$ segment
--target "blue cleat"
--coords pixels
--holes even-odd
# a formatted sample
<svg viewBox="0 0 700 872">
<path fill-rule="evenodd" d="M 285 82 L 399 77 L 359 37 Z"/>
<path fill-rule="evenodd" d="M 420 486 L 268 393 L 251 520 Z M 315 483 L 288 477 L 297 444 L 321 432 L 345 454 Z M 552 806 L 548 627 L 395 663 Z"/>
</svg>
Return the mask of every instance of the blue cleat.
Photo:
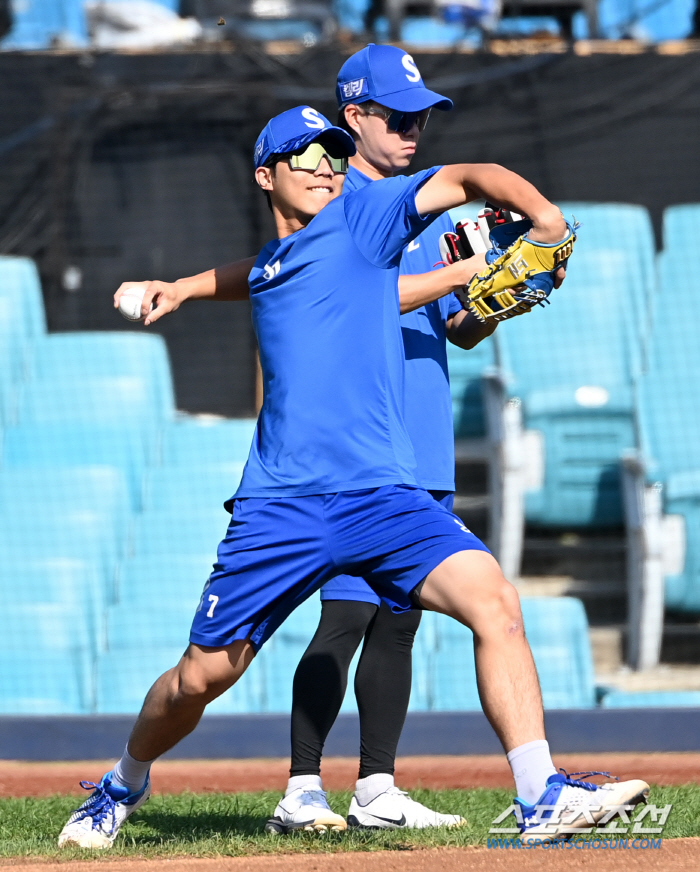
<svg viewBox="0 0 700 872">
<path fill-rule="evenodd" d="M 58 841 L 59 846 L 76 846 L 89 849 L 106 849 L 112 846 L 122 825 L 128 817 L 149 799 L 151 790 L 149 777 L 142 789 L 135 793 L 129 793 L 127 789 L 113 785 L 111 781 L 112 771 L 104 775 L 99 784 L 81 780 L 81 787 L 87 790 L 93 789 L 93 793 L 72 815 L 60 834 Z"/>
<path fill-rule="evenodd" d="M 615 818 L 622 807 L 631 810 L 641 802 L 646 802 L 649 794 L 649 784 L 640 780 L 606 782 L 601 784 L 575 779 L 575 776 L 589 777 L 599 775 L 609 778 L 611 773 L 601 772 L 582 772 L 569 774 L 562 770 L 558 773 L 549 777 L 544 792 L 533 806 L 518 798 L 513 801 L 519 809 L 522 818 L 518 820 L 521 841 L 528 843 L 540 841 L 544 843 L 569 838 L 575 833 L 590 833 L 600 822 L 603 826 Z"/>
</svg>

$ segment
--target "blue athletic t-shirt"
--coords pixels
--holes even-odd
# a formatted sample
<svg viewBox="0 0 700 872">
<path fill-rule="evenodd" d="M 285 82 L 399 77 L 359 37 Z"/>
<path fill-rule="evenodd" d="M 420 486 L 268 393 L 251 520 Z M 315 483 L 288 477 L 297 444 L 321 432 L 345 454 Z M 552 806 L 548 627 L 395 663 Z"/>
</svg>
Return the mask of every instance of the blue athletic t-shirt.
<svg viewBox="0 0 700 872">
<path fill-rule="evenodd" d="M 301 496 L 416 482 L 414 451 L 403 421 L 404 352 L 399 318 L 398 275 L 402 249 L 438 216 L 419 216 L 415 204 L 415 192 L 440 168 L 435 167 L 409 177 L 402 176 L 373 183 L 333 200 L 302 230 L 267 245 L 259 255 L 249 277 L 253 324 L 260 349 L 264 399 L 251 450 L 236 497 Z"/>
<path fill-rule="evenodd" d="M 455 487 L 454 474 L 454 432 L 446 348 L 446 321 L 463 308 L 453 293 L 401 316 L 401 324 L 405 358 L 404 421 L 413 445 L 416 459 L 416 478 L 420 486 L 428 490 L 453 491 Z M 444 232 L 454 232 L 454 224 L 448 214 L 442 214 L 403 250 L 399 274 L 417 275 L 432 271 L 439 259 L 439 239 Z M 343 189 L 347 193 L 373 183 L 366 175 L 351 167 Z"/>
</svg>

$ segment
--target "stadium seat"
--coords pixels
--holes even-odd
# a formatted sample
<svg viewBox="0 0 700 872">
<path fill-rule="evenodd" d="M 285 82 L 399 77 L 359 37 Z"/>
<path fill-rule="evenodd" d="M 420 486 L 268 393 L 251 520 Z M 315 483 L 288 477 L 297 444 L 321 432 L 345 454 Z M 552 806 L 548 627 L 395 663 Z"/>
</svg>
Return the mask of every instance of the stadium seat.
<svg viewBox="0 0 700 872">
<path fill-rule="evenodd" d="M 173 601 L 167 599 L 156 605 L 140 603 L 140 607 L 136 607 L 131 603 L 124 601 L 107 609 L 106 622 L 107 626 L 106 635 L 107 650 L 113 652 L 125 649 L 137 649 L 141 646 L 156 647 L 176 647 L 180 645 L 183 651 L 187 646 L 191 625 L 201 594 L 201 590 L 195 591 L 189 599 Z"/>
<path fill-rule="evenodd" d="M 240 462 L 210 464 L 193 462 L 179 467 L 166 466 L 149 470 L 144 477 L 142 500 L 144 509 L 153 511 L 167 509 L 176 505 L 186 506 L 186 512 L 211 509 L 220 506 L 234 494 L 240 482 L 244 464 Z"/>
<path fill-rule="evenodd" d="M 10 428 L 5 431 L 2 447 L 2 462 L 0 466 L 6 469 L 26 467 L 42 468 L 102 464 L 122 469 L 127 479 L 133 509 L 137 511 L 140 507 L 143 472 L 147 462 L 147 449 L 143 436 L 135 426 L 106 426 L 87 423 L 55 423 L 28 425 Z"/>
<path fill-rule="evenodd" d="M 545 709 L 573 709 L 595 707 L 594 675 L 586 615 L 581 601 L 566 597 L 522 597 L 521 602 L 525 628 L 540 679 Z M 431 672 L 432 685 L 431 706 L 432 710 L 477 710 L 481 708 L 476 682 L 472 632 L 447 616 L 437 616 L 436 646 Z"/>
<path fill-rule="evenodd" d="M 87 45 L 88 39 L 83 0 L 61 0 L 61 2 L 48 2 L 48 0 L 26 0 L 13 5 L 13 27 L 3 42 L 3 48 L 20 49 L 50 49 L 58 40 L 64 45 L 68 44 L 72 46 Z"/>
<path fill-rule="evenodd" d="M 46 322 L 40 278 L 35 263 L 29 258 L 0 256 L 0 298 L 10 299 L 17 305 L 13 328 L 23 335 L 27 341 L 32 342 L 44 337 L 46 333 Z"/>
<path fill-rule="evenodd" d="M 643 709 L 648 708 L 667 707 L 671 708 L 690 707 L 700 708 L 700 691 L 665 691 L 633 692 L 613 691 L 604 696 L 601 704 L 603 708 L 638 708 Z"/>
<path fill-rule="evenodd" d="M 3 667 L 0 671 L 0 715 L 63 715 L 88 714 L 93 710 L 92 690 L 89 682 L 85 680 L 84 669 L 79 655 L 69 651 L 46 651 L 40 646 L 33 646 L 23 649 L 3 652 Z"/>
<path fill-rule="evenodd" d="M 639 341 L 636 329 L 629 329 L 625 310 L 629 296 L 637 291 L 625 273 L 625 261 L 614 251 L 602 260 L 596 252 L 583 249 L 573 257 L 564 286 L 553 294 L 552 305 L 506 323 L 498 332 L 504 370 L 510 376 L 509 393 L 521 400 L 525 427 L 541 434 L 541 486 L 526 493 L 525 514 L 529 523 L 556 527 L 577 526 L 598 527 L 618 525 L 622 520 L 619 467 L 620 452 L 634 445 L 632 384 L 634 355 L 632 349 Z"/>
<path fill-rule="evenodd" d="M 12 609 L 15 605 L 52 604 L 70 607 L 86 625 L 97 649 L 103 646 L 103 615 L 106 604 L 106 587 L 100 571 L 93 561 L 54 556 L 37 556 L 31 553 L 20 556 L 5 551 L 0 544 L 3 555 L 0 565 L 0 610 Z M 26 642 L 31 647 L 31 638 Z"/>
<path fill-rule="evenodd" d="M 695 203 L 671 206 L 665 209 L 663 216 L 663 246 L 665 252 L 682 252 L 685 257 L 688 252 L 695 252 L 698 248 L 698 230 L 700 226 L 700 203 Z"/>
<path fill-rule="evenodd" d="M 147 385 L 147 392 L 153 406 L 152 414 L 155 419 L 163 423 L 173 418 L 175 407 L 170 366 L 165 340 L 160 335 L 125 332 L 90 332 L 58 333 L 49 335 L 37 349 L 33 364 L 33 374 L 35 379 L 56 384 L 63 382 L 71 385 L 88 378 L 138 378 Z"/>
<path fill-rule="evenodd" d="M 161 423 L 148 384 L 144 378 L 135 376 L 101 377 L 86 376 L 81 378 L 46 380 L 32 380 L 23 388 L 18 405 L 17 422 L 22 425 L 73 424 L 138 427 L 143 436 L 144 445 L 157 443 Z"/>
<path fill-rule="evenodd" d="M 179 419 L 167 427 L 163 434 L 162 464 L 168 466 L 210 463 L 246 462 L 256 426 L 256 419 L 219 419 L 199 416 L 194 418 Z"/>
<path fill-rule="evenodd" d="M 219 543 L 225 536 L 231 517 L 222 507 L 207 509 L 200 509 L 190 512 L 185 504 L 178 503 L 162 510 L 145 511 L 134 518 L 131 554 L 135 556 L 150 554 L 178 555 L 187 554 L 193 555 L 210 554 L 211 563 L 215 560 Z"/>
<path fill-rule="evenodd" d="M 15 500 L 12 505 L 0 510 L 0 553 L 5 564 L 20 563 L 30 555 L 32 559 L 47 559 L 64 558 L 88 562 L 98 574 L 106 602 L 114 599 L 117 562 L 127 548 L 129 542 L 118 533 L 114 522 L 102 512 L 58 510 L 37 516 L 36 502 L 25 506 Z"/>
<path fill-rule="evenodd" d="M 215 556 L 214 552 L 190 555 L 146 554 L 123 561 L 119 568 L 118 585 L 118 603 L 133 607 L 153 609 L 163 602 L 186 602 L 190 604 L 198 599 L 209 576 Z"/>
<path fill-rule="evenodd" d="M 100 656 L 97 661 L 96 698 L 96 711 L 101 714 L 135 714 L 140 710 L 147 692 L 157 678 L 178 663 L 187 645 L 186 635 L 181 644 L 173 646 L 150 646 L 147 640 L 143 640 L 138 646 L 107 653 Z M 261 711 L 260 698 L 262 687 L 258 673 L 258 665 L 254 660 L 243 678 L 231 689 L 207 706 L 207 714 L 226 714 L 253 713 Z"/>
<path fill-rule="evenodd" d="M 700 492 L 700 444 L 697 438 L 700 403 L 698 340 L 700 333 L 700 316 L 692 306 L 679 318 L 674 311 L 679 290 L 691 295 L 700 292 L 699 279 L 681 266 L 669 251 L 659 256 L 660 287 L 656 298 L 649 352 L 649 368 L 639 381 L 637 395 L 637 429 L 639 436 L 639 451 L 627 453 L 623 461 L 625 492 L 625 514 L 628 542 L 628 587 L 630 599 L 630 660 L 639 668 L 649 668 L 657 663 L 660 652 L 664 607 L 681 612 L 700 614 Z"/>
<path fill-rule="evenodd" d="M 55 512 L 91 512 L 103 515 L 107 523 L 111 519 L 115 529 L 126 537 L 131 516 L 131 510 L 126 479 L 122 470 L 112 466 L 36 467 L 7 468 L 0 471 L 0 512 L 34 518 L 39 535 L 42 516 Z"/>
</svg>

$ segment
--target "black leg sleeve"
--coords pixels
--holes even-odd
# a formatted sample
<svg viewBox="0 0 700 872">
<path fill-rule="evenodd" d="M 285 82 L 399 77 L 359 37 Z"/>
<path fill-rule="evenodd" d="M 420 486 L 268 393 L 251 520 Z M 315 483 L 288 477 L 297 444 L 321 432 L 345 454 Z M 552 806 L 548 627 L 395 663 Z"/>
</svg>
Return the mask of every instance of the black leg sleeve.
<svg viewBox="0 0 700 872">
<path fill-rule="evenodd" d="M 394 615 L 386 604 L 382 604 L 366 633 L 365 640 L 355 679 L 355 691 L 360 716 L 361 738 L 360 778 L 379 773 L 394 774 L 396 750 L 407 712 L 410 697 L 412 674 L 412 647 L 422 614 L 418 609 Z"/>
<path fill-rule="evenodd" d="M 341 707 L 347 684 L 348 671 L 352 658 L 377 610 L 377 606 L 371 603 L 340 600 L 329 600 L 322 603 L 321 619 L 316 632 L 298 666 L 294 677 L 291 734 L 292 745 L 291 776 L 319 774 L 322 753 L 325 741 Z"/>
</svg>

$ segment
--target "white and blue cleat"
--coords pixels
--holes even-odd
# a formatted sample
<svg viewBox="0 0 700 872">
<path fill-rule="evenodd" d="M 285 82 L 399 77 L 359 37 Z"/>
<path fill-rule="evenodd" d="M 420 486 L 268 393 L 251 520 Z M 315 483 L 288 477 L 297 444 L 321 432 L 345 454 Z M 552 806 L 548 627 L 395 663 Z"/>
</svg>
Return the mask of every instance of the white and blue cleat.
<svg viewBox="0 0 700 872">
<path fill-rule="evenodd" d="M 549 777 L 544 792 L 535 804 L 531 805 L 518 798 L 513 801 L 519 809 L 518 824 L 521 833 L 520 838 L 524 843 L 550 842 L 569 838 L 575 834 L 589 833 L 599 825 L 604 826 L 618 816 L 621 809 L 631 810 L 640 803 L 646 803 L 649 793 L 649 785 L 642 780 L 616 781 L 599 784 L 583 780 L 577 780 L 575 776 L 591 777 L 597 775 L 611 777 L 607 772 L 581 772 L 569 774 L 561 770 L 558 774 Z"/>
<path fill-rule="evenodd" d="M 129 793 L 126 788 L 115 786 L 111 781 L 112 772 L 104 775 L 99 784 L 86 781 L 79 782 L 84 789 L 93 789 L 93 793 L 71 816 L 59 836 L 58 846 L 75 846 L 83 848 L 100 850 L 111 848 L 125 820 L 149 799 L 151 790 L 149 777 L 142 789 L 135 793 Z"/>
<path fill-rule="evenodd" d="M 298 830 L 321 833 L 345 831 L 347 825 L 344 818 L 332 811 L 328 803 L 325 792 L 314 784 L 296 789 L 281 799 L 276 808 L 273 817 L 268 820 L 265 826 L 265 831 L 270 834 L 279 835 L 289 834 Z"/>
</svg>

